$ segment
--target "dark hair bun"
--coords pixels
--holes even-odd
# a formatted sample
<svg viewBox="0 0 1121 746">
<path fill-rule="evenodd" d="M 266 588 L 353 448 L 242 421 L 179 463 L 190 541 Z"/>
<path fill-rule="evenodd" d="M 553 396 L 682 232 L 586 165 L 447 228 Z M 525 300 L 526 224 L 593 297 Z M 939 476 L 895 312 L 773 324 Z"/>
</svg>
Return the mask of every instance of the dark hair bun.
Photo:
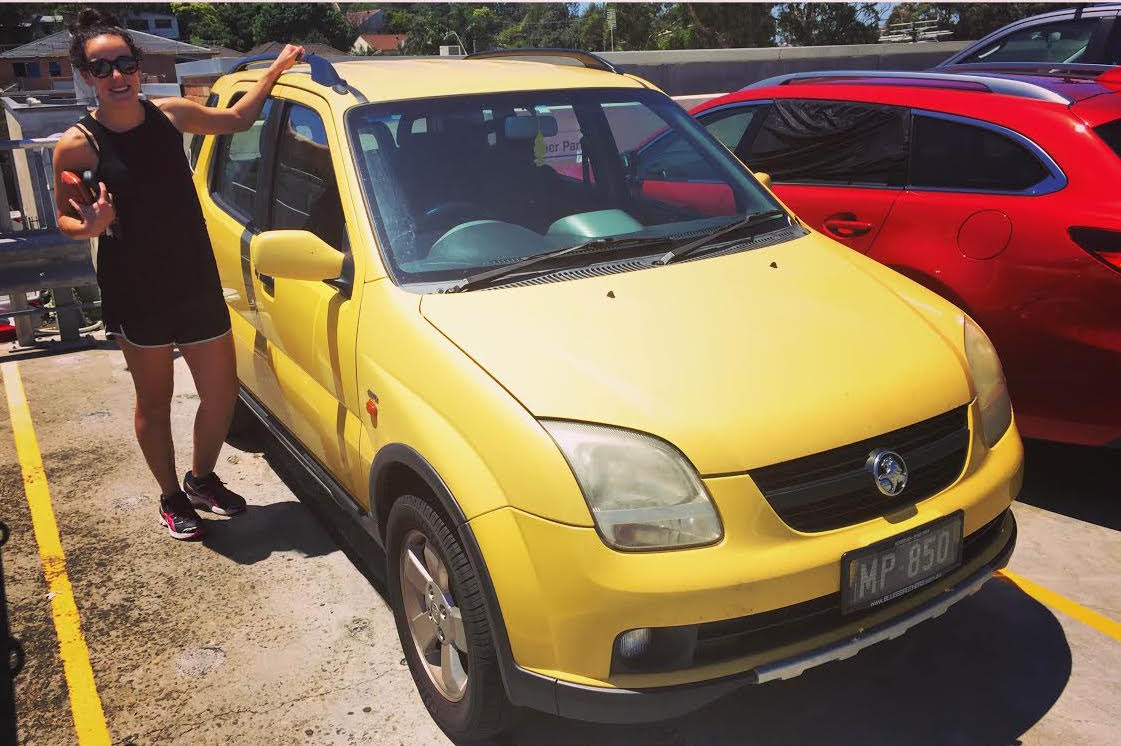
<svg viewBox="0 0 1121 746">
<path fill-rule="evenodd" d="M 79 13 L 76 25 L 78 29 L 86 29 L 100 27 L 115 27 L 119 25 L 117 18 L 110 11 L 87 7 Z"/>
</svg>

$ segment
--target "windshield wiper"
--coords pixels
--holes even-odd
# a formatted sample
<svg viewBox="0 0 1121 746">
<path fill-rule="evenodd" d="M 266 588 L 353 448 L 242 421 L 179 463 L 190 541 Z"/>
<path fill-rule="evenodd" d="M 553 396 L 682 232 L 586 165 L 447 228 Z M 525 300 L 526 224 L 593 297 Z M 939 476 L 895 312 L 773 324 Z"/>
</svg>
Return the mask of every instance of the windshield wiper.
<svg viewBox="0 0 1121 746">
<path fill-rule="evenodd" d="M 673 239 L 660 237 L 642 237 L 622 238 L 606 237 L 591 240 L 578 244 L 537 254 L 512 263 L 470 275 L 442 291 L 444 293 L 460 292 L 480 288 L 500 279 L 540 264 L 568 255 L 586 251 L 592 252 L 606 250 L 616 250 L 669 243 Z"/>
<path fill-rule="evenodd" d="M 785 211 L 776 209 L 749 215 L 742 219 L 722 227 L 702 237 L 688 243 L 676 247 L 659 258 L 655 263 L 663 265 L 685 258 L 710 245 L 717 239 L 731 233 L 770 221 L 788 215 Z"/>
</svg>

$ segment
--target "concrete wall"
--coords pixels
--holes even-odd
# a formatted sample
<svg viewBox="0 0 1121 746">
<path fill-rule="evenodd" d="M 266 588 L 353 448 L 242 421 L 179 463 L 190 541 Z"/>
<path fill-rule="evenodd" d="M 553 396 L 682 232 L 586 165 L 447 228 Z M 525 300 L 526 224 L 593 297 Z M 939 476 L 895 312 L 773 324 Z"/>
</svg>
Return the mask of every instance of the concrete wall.
<svg viewBox="0 0 1121 746">
<path fill-rule="evenodd" d="M 622 70 L 646 79 L 672 96 L 682 96 L 728 92 L 765 78 L 783 73 L 816 70 L 860 69 L 881 70 L 920 70 L 932 67 L 972 42 L 966 41 L 909 44 L 882 44 L 799 47 L 629 52 L 603 52 L 597 53 Z M 233 67 L 240 58 L 216 58 L 176 65 L 176 71 L 187 95 L 203 102 L 213 81 Z M 404 56 L 381 56 L 377 60 L 412 59 Z M 341 54 L 337 59 L 351 61 L 364 59 Z"/>
<path fill-rule="evenodd" d="M 673 96 L 732 91 L 771 76 L 787 73 L 816 70 L 920 70 L 932 67 L 971 43 L 967 41 L 909 44 L 877 44 L 837 46 L 668 51 L 654 52 L 606 52 L 598 54 L 620 69 L 646 79 Z"/>
</svg>

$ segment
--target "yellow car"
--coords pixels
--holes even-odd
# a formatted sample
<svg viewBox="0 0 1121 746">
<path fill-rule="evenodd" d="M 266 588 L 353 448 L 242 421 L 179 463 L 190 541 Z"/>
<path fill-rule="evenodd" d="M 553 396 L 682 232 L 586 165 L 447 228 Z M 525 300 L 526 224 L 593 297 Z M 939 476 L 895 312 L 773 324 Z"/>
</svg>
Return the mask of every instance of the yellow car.
<svg viewBox="0 0 1121 746">
<path fill-rule="evenodd" d="M 789 677 L 900 634 L 977 590 L 1011 555 L 1017 534 L 1010 506 L 1022 482 L 1022 450 L 999 362 L 985 334 L 960 310 L 920 286 L 809 229 L 715 139 L 664 93 L 586 52 L 524 51 L 448 59 L 330 62 L 314 57 L 281 77 L 255 126 L 240 134 L 200 138 L 190 148 L 195 177 L 231 312 L 242 392 L 239 415 L 260 419 L 382 548 L 399 635 L 417 687 L 437 724 L 455 739 L 476 739 L 505 729 L 520 706 L 603 723 L 648 720 L 681 714 L 740 687 Z M 228 107 L 262 72 L 246 62 L 216 83 L 211 105 Z"/>
</svg>

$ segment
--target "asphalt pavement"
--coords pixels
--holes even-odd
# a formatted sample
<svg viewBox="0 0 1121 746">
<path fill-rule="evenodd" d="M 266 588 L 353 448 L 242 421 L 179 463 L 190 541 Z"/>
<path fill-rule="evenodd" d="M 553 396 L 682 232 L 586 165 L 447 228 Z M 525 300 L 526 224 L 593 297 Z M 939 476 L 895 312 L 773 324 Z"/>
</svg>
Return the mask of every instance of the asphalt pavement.
<svg viewBox="0 0 1121 746">
<path fill-rule="evenodd" d="M 14 682 L 20 744 L 81 744 L 448 744 L 421 704 L 404 661 L 371 546 L 342 523 L 314 484 L 293 470 L 280 448 L 264 438 L 223 448 L 217 473 L 251 503 L 247 514 L 229 519 L 206 515 L 208 535 L 201 543 L 175 542 L 157 523 L 155 486 L 132 435 L 132 384 L 116 346 L 99 338 L 83 350 L 52 354 L 0 353 L 6 396 L 0 396 L 0 516 L 12 533 L 1 551 L 10 625 L 26 651 L 26 665 Z M 592 725 L 527 713 L 508 745 L 612 744 L 747 746 L 787 744 L 980 746 L 1111 744 L 1121 739 L 1121 452 L 1028 442 L 1025 488 L 1014 509 L 1021 533 L 1010 568 L 945 615 L 843 662 L 831 663 L 788 681 L 747 688 L 680 719 L 636 727 Z M 177 358 L 173 420 L 180 471 L 189 467 L 191 422 L 198 401 L 185 362 Z M 27 477 L 27 432 L 32 432 L 42 463 L 41 479 Z M 56 528 L 63 564 L 43 542 L 48 514 Z M 17 416 L 25 405 L 28 424 Z"/>
</svg>

